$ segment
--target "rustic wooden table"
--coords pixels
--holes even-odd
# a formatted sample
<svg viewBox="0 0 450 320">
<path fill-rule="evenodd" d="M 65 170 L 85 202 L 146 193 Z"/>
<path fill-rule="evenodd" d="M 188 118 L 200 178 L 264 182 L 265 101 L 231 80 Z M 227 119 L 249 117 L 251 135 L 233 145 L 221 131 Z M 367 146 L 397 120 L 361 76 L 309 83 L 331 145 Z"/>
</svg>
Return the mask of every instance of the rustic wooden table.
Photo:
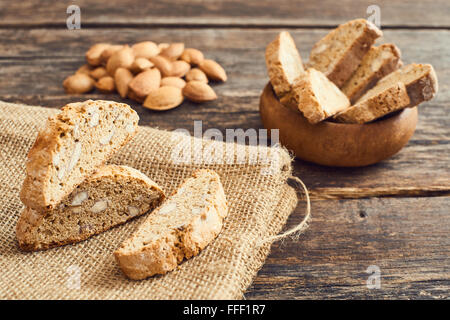
<svg viewBox="0 0 450 320">
<path fill-rule="evenodd" d="M 375 2 L 381 9 L 381 20 L 386 42 L 393 42 L 402 49 L 404 62 L 424 62 L 433 64 L 437 72 L 440 89 L 435 99 L 420 106 L 418 127 L 410 142 L 401 152 L 388 160 L 370 167 L 353 169 L 327 168 L 295 160 L 295 174 L 305 182 L 312 195 L 313 221 L 308 231 L 296 241 L 291 240 L 274 244 L 266 263 L 245 295 L 246 299 L 377 298 L 449 298 L 450 286 L 450 120 L 449 116 L 450 46 L 450 4 L 447 0 L 397 1 L 288 1 L 235 0 L 213 1 L 198 0 L 134 1 L 76 1 L 81 9 L 81 30 L 67 30 L 66 23 L 68 1 L 0 1 L 0 100 L 55 107 L 87 98 L 121 100 L 119 96 L 94 93 L 81 96 L 71 96 L 64 93 L 60 82 L 84 63 L 84 52 L 95 42 L 133 43 L 143 40 L 162 42 L 182 41 L 205 52 L 207 56 L 220 62 L 228 72 L 229 81 L 214 87 L 220 98 L 212 103 L 198 105 L 186 102 L 177 109 L 162 113 L 148 111 L 132 101 L 127 100 L 139 113 L 142 125 L 171 129 L 180 128 L 193 129 L 193 120 L 203 120 L 204 131 L 208 128 L 262 128 L 258 112 L 259 95 L 267 80 L 264 58 L 264 47 L 281 29 L 290 29 L 304 58 L 314 42 L 338 24 L 357 17 L 367 17 L 366 8 Z M 369 289 L 366 285 L 369 274 L 365 271 L 372 265 L 380 267 L 381 289 Z M 288 221 L 288 227 L 297 223 L 303 218 L 304 206 L 300 205 Z"/>
</svg>

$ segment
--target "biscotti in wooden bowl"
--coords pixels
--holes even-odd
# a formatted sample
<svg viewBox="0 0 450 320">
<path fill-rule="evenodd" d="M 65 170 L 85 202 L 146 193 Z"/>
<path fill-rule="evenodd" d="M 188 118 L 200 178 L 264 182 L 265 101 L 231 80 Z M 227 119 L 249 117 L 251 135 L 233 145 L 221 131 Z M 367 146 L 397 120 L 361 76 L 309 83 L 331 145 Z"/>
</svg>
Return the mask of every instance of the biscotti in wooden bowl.
<svg viewBox="0 0 450 320">
<path fill-rule="evenodd" d="M 346 124 L 329 121 L 322 121 L 316 124 L 312 124 L 302 115 L 282 105 L 274 92 L 270 83 L 265 88 L 260 99 L 260 112 L 262 123 L 266 129 L 279 129 L 279 138 L 282 145 L 295 154 L 300 159 L 326 166 L 349 167 L 365 166 L 379 162 L 395 154 L 408 142 L 415 130 L 417 119 L 417 108 L 407 108 L 386 119 L 365 124 Z"/>
<path fill-rule="evenodd" d="M 271 84 L 266 86 L 260 100 L 260 111 L 263 124 L 268 129 L 280 129 L 280 142 L 295 153 L 298 158 L 328 166 L 364 166 L 384 160 L 399 151 L 407 142 L 414 132 L 417 120 L 417 107 L 420 103 L 432 99 L 438 91 L 437 77 L 431 65 L 414 63 L 403 66 L 400 50 L 393 44 L 374 45 L 376 39 L 382 36 L 382 32 L 373 24 L 363 19 L 356 19 L 343 24 L 332 31 L 314 45 L 307 63 L 303 63 L 292 38 L 287 32 L 283 32 L 266 47 L 266 63 Z"/>
</svg>

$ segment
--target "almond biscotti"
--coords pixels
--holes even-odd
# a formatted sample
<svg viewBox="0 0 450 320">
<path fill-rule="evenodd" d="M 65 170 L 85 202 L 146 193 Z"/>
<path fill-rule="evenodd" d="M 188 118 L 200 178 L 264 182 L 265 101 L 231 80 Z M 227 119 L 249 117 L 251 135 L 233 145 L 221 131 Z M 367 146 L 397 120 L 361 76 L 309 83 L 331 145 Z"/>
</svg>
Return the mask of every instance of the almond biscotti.
<svg viewBox="0 0 450 320">
<path fill-rule="evenodd" d="M 40 250 L 81 241 L 150 211 L 161 203 L 164 198 L 164 194 L 160 187 L 145 175 L 137 170 L 126 166 L 107 165 L 99 168 L 97 172 L 76 188 L 53 210 L 44 214 L 29 208 L 23 210 L 16 227 L 16 236 L 21 249 L 29 251 Z"/>
<path fill-rule="evenodd" d="M 290 92 L 294 80 L 304 73 L 304 67 L 301 58 L 294 41 L 289 33 L 283 30 L 266 48 L 265 57 L 269 77 L 275 92 L 279 98 Z"/>
<path fill-rule="evenodd" d="M 57 115 L 49 117 L 45 126 L 38 134 L 36 141 L 29 152 L 26 167 L 26 177 L 22 187 L 20 196 L 23 203 L 32 209 L 39 211 L 46 211 L 51 210 L 68 194 L 78 185 L 95 172 L 98 166 L 102 164 L 136 134 L 139 117 L 135 111 L 125 104 L 108 101 L 95 101 L 89 100 L 84 102 L 67 104 Z"/>
<path fill-rule="evenodd" d="M 190 178 L 185 181 L 172 196 L 167 199 L 137 230 L 134 234 L 119 247 L 114 254 L 117 261 L 124 273 L 131 279 L 143 279 L 156 274 L 164 274 L 174 269 L 184 260 L 197 255 L 218 235 L 222 228 L 223 220 L 227 215 L 227 206 L 224 191 L 219 176 L 212 170 L 199 170 Z"/>
<path fill-rule="evenodd" d="M 340 88 L 344 85 L 358 67 L 361 61 L 372 45 L 378 37 L 382 36 L 382 32 L 372 23 L 364 19 L 356 19 L 343 24 L 329 33 L 315 44 L 310 54 L 308 66 L 322 72 L 334 83 Z"/>
<path fill-rule="evenodd" d="M 388 85 L 399 81 L 405 84 L 410 100 L 408 107 L 413 107 L 425 101 L 431 100 L 435 96 L 438 91 L 438 80 L 433 66 L 429 64 L 422 64 L 412 63 L 401 68 L 391 73 L 379 81 L 379 83 Z"/>
<path fill-rule="evenodd" d="M 363 58 L 359 66 L 348 81 L 344 85 L 341 90 L 350 100 L 353 103 L 361 97 L 367 90 L 371 88 L 382 78 L 400 67 L 399 63 L 401 54 L 399 49 L 393 44 L 383 44 L 377 47 L 373 45 L 368 53 Z"/>
<path fill-rule="evenodd" d="M 296 79 L 291 91 L 280 100 L 282 104 L 296 111 L 301 111 L 310 123 L 314 124 L 332 116 L 337 113 L 349 107 L 350 103 L 346 95 L 341 92 L 337 86 L 333 83 L 322 73 L 310 67 L 305 73 Z"/>
<path fill-rule="evenodd" d="M 347 123 L 362 123 L 374 120 L 392 112 L 408 107 L 413 107 L 425 101 L 432 99 L 438 90 L 438 84 L 436 75 L 432 66 L 428 64 L 409 64 L 388 75 L 379 81 L 376 86 L 363 95 L 352 107 L 336 115 L 334 120 Z"/>
<path fill-rule="evenodd" d="M 359 100 L 356 104 L 335 116 L 335 120 L 339 122 L 352 123 L 356 123 L 361 124 L 375 120 L 389 113 L 405 108 L 410 102 L 405 85 L 401 82 L 387 85 L 377 85 Z"/>
</svg>

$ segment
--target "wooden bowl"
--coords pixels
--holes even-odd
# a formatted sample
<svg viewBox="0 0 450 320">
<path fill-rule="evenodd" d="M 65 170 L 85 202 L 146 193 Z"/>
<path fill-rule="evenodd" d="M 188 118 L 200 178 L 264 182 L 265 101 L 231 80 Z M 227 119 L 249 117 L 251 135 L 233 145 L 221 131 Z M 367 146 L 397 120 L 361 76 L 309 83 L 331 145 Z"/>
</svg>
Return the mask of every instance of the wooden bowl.
<svg viewBox="0 0 450 320">
<path fill-rule="evenodd" d="M 287 108 L 280 103 L 269 83 L 264 89 L 260 99 L 260 113 L 263 124 L 266 129 L 279 129 L 279 139 L 281 144 L 294 153 L 298 158 L 321 165 L 343 167 L 357 167 L 373 164 L 392 156 L 404 147 L 415 131 L 418 117 L 417 107 L 405 109 L 391 116 L 366 124 L 346 124 L 324 121 L 314 125 L 309 123 L 302 114 Z"/>
</svg>

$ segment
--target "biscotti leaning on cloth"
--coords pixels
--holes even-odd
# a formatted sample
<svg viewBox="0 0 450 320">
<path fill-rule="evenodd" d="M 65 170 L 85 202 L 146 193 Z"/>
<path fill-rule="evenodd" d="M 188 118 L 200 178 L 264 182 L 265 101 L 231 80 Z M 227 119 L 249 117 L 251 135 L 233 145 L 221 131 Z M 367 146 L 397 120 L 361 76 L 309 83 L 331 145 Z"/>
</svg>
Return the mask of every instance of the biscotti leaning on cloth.
<svg viewBox="0 0 450 320">
<path fill-rule="evenodd" d="M 84 102 L 69 104 L 63 107 L 59 113 L 48 118 L 44 128 L 39 132 L 35 142 L 28 154 L 28 159 L 26 165 L 26 177 L 20 194 L 22 202 L 29 207 L 38 211 L 51 210 L 68 194 L 78 185 L 95 172 L 99 167 L 136 134 L 139 118 L 136 112 L 127 105 L 110 101 L 95 101 L 89 100 Z"/>
<path fill-rule="evenodd" d="M 402 68 L 401 52 L 394 44 L 385 44 L 374 46 L 375 40 L 383 34 L 375 25 L 363 19 L 356 19 L 343 24 L 329 33 L 315 44 L 310 54 L 309 61 L 304 65 L 292 37 L 285 31 L 281 33 L 266 47 L 266 63 L 271 84 L 282 105 L 301 113 L 310 123 L 315 124 L 325 120 L 347 123 L 363 123 L 370 122 L 407 107 L 413 107 L 434 97 L 438 89 L 436 74 L 431 65 L 412 64 Z"/>
<path fill-rule="evenodd" d="M 142 279 L 157 274 L 164 274 L 176 268 L 184 259 L 188 259 L 199 254 L 221 231 L 224 218 L 228 215 L 228 210 L 224 190 L 219 177 L 213 170 L 199 170 L 194 173 L 193 177 L 189 178 L 158 208 L 144 222 L 131 237 L 124 242 L 115 252 L 115 258 L 123 271 L 130 279 Z"/>
<path fill-rule="evenodd" d="M 142 173 L 132 168 L 121 166 L 103 166 L 107 160 L 136 134 L 139 117 L 128 105 L 109 101 L 89 101 L 67 104 L 57 115 L 49 117 L 45 126 L 38 134 L 37 138 L 28 155 L 26 177 L 20 194 L 22 202 L 27 206 L 23 211 L 17 225 L 16 234 L 20 247 L 25 250 L 40 250 L 71 243 L 77 242 L 121 224 L 154 208 L 163 200 L 164 194 L 159 186 Z"/>
<path fill-rule="evenodd" d="M 126 166 L 110 165 L 100 166 L 97 172 L 78 186 L 58 204 L 56 208 L 44 214 L 29 208 L 24 209 L 17 224 L 17 239 L 20 247 L 24 250 L 39 250 L 81 241 L 86 239 L 93 235 L 103 232 L 113 227 L 124 223 L 133 218 L 144 214 L 152 210 L 159 205 L 164 198 L 164 194 L 159 186 L 138 170 Z"/>
</svg>

